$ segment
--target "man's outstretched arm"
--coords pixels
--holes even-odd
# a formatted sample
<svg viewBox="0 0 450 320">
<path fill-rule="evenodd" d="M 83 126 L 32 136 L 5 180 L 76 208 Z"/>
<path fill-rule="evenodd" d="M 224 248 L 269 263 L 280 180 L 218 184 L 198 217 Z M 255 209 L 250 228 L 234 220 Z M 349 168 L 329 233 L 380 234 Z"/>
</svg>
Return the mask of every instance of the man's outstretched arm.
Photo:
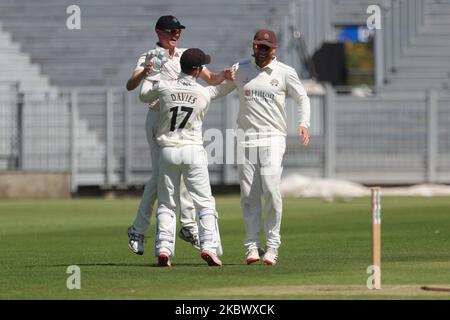
<svg viewBox="0 0 450 320">
<path fill-rule="evenodd" d="M 225 69 L 219 73 L 214 73 L 209 70 L 210 69 L 204 68 L 203 68 L 202 72 L 200 75 L 201 79 L 203 79 L 209 85 L 215 86 L 220 84 L 225 80 L 229 80 L 231 81 L 235 79 L 235 75 L 234 71 L 230 68 Z"/>
</svg>

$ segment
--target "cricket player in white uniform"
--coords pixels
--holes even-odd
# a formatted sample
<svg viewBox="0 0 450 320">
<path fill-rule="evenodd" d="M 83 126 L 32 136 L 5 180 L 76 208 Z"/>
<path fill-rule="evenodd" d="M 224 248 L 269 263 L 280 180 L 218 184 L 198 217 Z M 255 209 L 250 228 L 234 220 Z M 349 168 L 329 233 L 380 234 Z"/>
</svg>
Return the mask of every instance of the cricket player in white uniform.
<svg viewBox="0 0 450 320">
<path fill-rule="evenodd" d="M 186 28 L 173 16 L 160 16 L 154 28 L 158 37 L 156 48 L 141 55 L 131 77 L 127 83 L 127 90 L 133 90 L 139 86 L 143 79 L 149 79 L 154 84 L 161 79 L 177 79 L 181 71 L 180 66 L 180 58 L 185 49 L 176 48 L 182 30 Z M 152 168 L 152 177 L 145 185 L 141 201 L 133 225 L 128 229 L 129 247 L 132 252 L 142 255 L 144 251 L 144 235 L 150 223 L 153 205 L 157 197 L 157 186 L 159 151 L 159 146 L 156 142 L 155 135 L 158 129 L 159 113 L 149 108 L 146 120 L 146 136 L 151 150 Z M 179 234 L 180 238 L 191 243 L 195 248 L 199 249 L 198 232 L 193 201 L 190 197 L 182 180 L 181 182 L 179 199 L 180 203 L 180 218 L 181 228 Z M 201 78 L 211 85 L 216 85 L 222 82 L 226 76 L 232 80 L 231 73 L 227 70 L 217 74 L 211 72 L 206 68 L 202 69 Z"/>
<path fill-rule="evenodd" d="M 210 57 L 198 48 L 185 50 L 180 59 L 182 72 L 177 79 L 160 80 L 156 85 L 145 79 L 141 89 L 140 100 L 149 104 L 159 98 L 159 127 L 156 135 L 157 141 L 161 148 L 160 153 L 158 191 L 157 230 L 155 241 L 155 255 L 158 259 L 158 266 L 171 266 L 171 258 L 175 255 L 176 206 L 176 197 L 180 184 L 183 179 L 189 193 L 193 200 L 198 217 L 198 225 L 201 250 L 201 257 L 211 266 L 222 266 L 219 257 L 222 253 L 215 201 L 211 192 L 207 163 L 207 155 L 203 146 L 202 127 L 204 116 L 207 111 L 211 100 L 217 92 L 213 87 L 204 87 L 196 82 L 202 71 L 204 65 L 210 63 Z"/>
<path fill-rule="evenodd" d="M 238 141 L 244 149 L 244 159 L 238 165 L 241 193 L 241 202 L 246 230 L 246 238 L 244 244 L 246 251 L 246 260 L 249 265 L 260 260 L 260 254 L 265 251 L 260 246 L 258 233 L 261 225 L 262 216 L 261 195 L 265 200 L 266 213 L 265 222 L 266 250 L 262 261 L 268 265 L 276 264 L 278 257 L 278 252 L 281 242 L 280 230 L 282 217 L 282 199 L 280 189 L 282 169 L 282 159 L 285 151 L 287 130 L 285 104 L 286 94 L 290 95 L 298 106 L 299 125 L 298 132 L 302 138 L 301 143 L 306 146 L 309 142 L 310 110 L 310 100 L 294 69 L 278 61 L 275 56 L 276 40 L 275 32 L 268 30 L 260 30 L 255 33 L 253 44 L 254 59 L 239 62 L 233 66 L 235 73 L 235 81 L 223 83 L 220 87 L 227 87 L 227 93 L 237 88 L 239 94 L 240 104 L 237 121 L 238 129 L 245 131 L 245 141 Z"/>
</svg>

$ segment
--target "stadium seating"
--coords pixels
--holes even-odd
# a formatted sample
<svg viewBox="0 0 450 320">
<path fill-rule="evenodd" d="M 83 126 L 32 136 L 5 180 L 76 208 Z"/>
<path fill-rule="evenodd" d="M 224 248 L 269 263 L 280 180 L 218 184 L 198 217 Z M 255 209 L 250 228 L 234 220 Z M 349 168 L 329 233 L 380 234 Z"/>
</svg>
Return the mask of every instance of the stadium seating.
<svg viewBox="0 0 450 320">
<path fill-rule="evenodd" d="M 401 52 L 401 59 L 387 77 L 386 91 L 421 91 L 431 88 L 439 90 L 448 89 L 450 84 L 450 2 L 446 1 L 432 0 L 425 0 L 424 25 L 419 28 L 418 33 L 416 37 L 407 41 Z"/>
<path fill-rule="evenodd" d="M 147 0 L 107 0 L 93 1 L 83 0 L 77 2 L 81 9 L 81 30 L 70 30 L 66 29 L 67 8 L 74 1 L 66 0 L 44 0 L 37 2 L 30 0 L 2 0 L 0 4 L 0 22 L 5 30 L 11 33 L 14 43 L 10 43 L 9 35 L 0 31 L 1 54 L 9 54 L 9 58 L 0 56 L 0 63 L 5 71 L 5 61 L 11 61 L 11 55 L 16 62 L 15 73 L 21 75 L 25 67 L 32 73 L 22 85 L 26 88 L 31 84 L 40 89 L 45 83 L 63 87 L 92 86 L 122 86 L 128 77 L 138 56 L 152 47 L 156 39 L 153 29 L 155 21 L 159 15 L 173 13 L 188 27 L 183 34 L 181 45 L 185 47 L 201 47 L 213 56 L 212 70 L 218 70 L 249 55 L 250 51 L 249 43 L 254 30 L 261 27 L 268 27 L 280 31 L 283 27 L 285 17 L 290 14 L 292 1 L 284 0 L 275 2 L 266 0 L 238 1 L 200 0 L 190 1 L 179 7 L 179 1 Z M 450 66 L 450 2 L 435 0 L 425 0 L 423 23 L 415 38 L 404 41 L 407 36 L 407 32 L 400 33 L 402 45 L 398 63 L 386 73 L 386 91 L 421 89 L 425 81 L 432 89 L 448 86 Z M 335 26 L 365 24 L 367 17 L 366 8 L 372 4 L 379 4 L 385 10 L 393 10 L 388 1 L 374 0 L 307 0 L 298 2 L 298 27 L 304 35 L 311 54 L 321 42 L 335 38 Z M 20 47 L 23 54 L 15 54 Z M 404 5 L 405 0 L 399 0 L 400 5 Z M 315 21 L 308 21 L 308 14 Z M 24 67 L 31 62 L 33 66 Z"/>
<path fill-rule="evenodd" d="M 140 54 L 152 48 L 156 40 L 154 27 L 157 17 L 163 14 L 175 14 L 187 27 L 182 36 L 181 47 L 201 47 L 213 56 L 212 69 L 219 69 L 247 56 L 250 48 L 250 40 L 256 28 L 265 27 L 279 29 L 288 8 L 288 0 L 274 2 L 261 0 L 254 0 L 244 2 L 235 0 L 226 2 L 218 1 L 194 0 L 179 6 L 179 1 L 145 0 L 76 1 L 81 9 L 81 30 L 67 30 L 66 25 L 66 8 L 74 2 L 67 0 L 44 0 L 37 2 L 30 0 L 2 0 L 0 4 L 0 21 L 16 42 L 20 43 L 24 51 L 31 54 L 32 61 L 42 66 L 42 73 L 49 76 L 52 84 L 65 87 L 84 86 L 107 86 L 114 85 L 123 86 Z"/>
<path fill-rule="evenodd" d="M 10 87 L 18 85 L 18 89 L 22 91 L 27 91 L 31 89 L 38 91 L 43 91 L 47 92 L 56 89 L 50 86 L 48 76 L 42 74 L 39 65 L 31 63 L 30 54 L 22 52 L 20 43 L 12 42 L 11 35 L 3 30 L 0 23 L 0 68 L 2 71 L 0 74 L 0 92 L 8 91 L 12 88 Z"/>
<path fill-rule="evenodd" d="M 381 92 L 387 95 L 399 94 L 403 102 L 398 104 L 398 109 L 411 107 L 409 97 L 413 94 L 424 96 L 427 89 L 448 89 L 450 69 L 450 1 L 423 0 L 423 6 L 409 5 L 417 0 L 247 0 L 189 0 L 78 0 L 0 0 L 0 128 L 0 169 L 7 169 L 11 161 L 9 156 L 15 132 L 8 122 L 15 115 L 7 111 L 8 95 L 15 95 L 17 90 L 33 97 L 25 101 L 31 106 L 38 106 L 32 112 L 28 109 L 25 121 L 29 126 L 26 136 L 28 140 L 24 150 L 31 156 L 22 164 L 25 169 L 68 170 L 71 165 L 69 159 L 71 150 L 67 150 L 70 106 L 59 94 L 72 89 L 79 89 L 76 127 L 78 184 L 83 185 L 113 184 L 127 179 L 127 174 L 134 175 L 130 181 L 142 183 L 147 177 L 150 160 L 143 130 L 146 110 L 138 100 L 135 93 L 123 94 L 124 86 L 132 71 L 139 55 L 153 47 L 156 40 L 154 25 L 159 15 L 172 14 L 178 17 L 187 28 L 182 35 L 180 47 L 200 47 L 210 54 L 213 60 L 210 69 L 216 71 L 251 55 L 251 38 L 255 30 L 262 27 L 274 29 L 279 37 L 278 57 L 299 70 L 298 57 L 291 31 L 300 31 L 310 55 L 325 41 L 336 40 L 339 25 L 365 25 L 368 15 L 366 10 L 369 5 L 380 5 L 387 18 L 382 25 L 393 32 L 382 40 L 385 56 L 384 83 Z M 286 169 L 297 170 L 299 163 L 306 165 L 305 172 L 313 167 L 312 175 L 322 174 L 325 160 L 324 147 L 323 100 L 317 97 L 311 98 L 320 108 L 313 107 L 313 115 L 315 142 L 306 152 L 293 148 L 286 150 Z M 204 128 L 229 128 L 231 115 L 226 113 L 234 107 L 226 109 L 211 108 Z M 131 102 L 131 120 L 132 157 L 127 159 L 125 153 L 125 101 L 129 97 Z M 67 30 L 67 6 L 78 4 L 81 9 L 81 30 Z M 350 129 L 341 131 L 346 137 L 362 136 L 367 129 L 353 124 L 359 122 L 356 117 L 348 123 L 337 124 Z M 370 106 L 370 102 L 364 103 L 346 99 L 336 99 L 336 108 L 352 113 L 356 105 Z M 295 133 L 295 113 L 290 106 L 288 111 L 289 131 L 288 146 L 297 144 Z M 212 183 L 225 181 L 229 177 L 222 167 L 210 166 Z M 51 104 L 44 105 L 46 94 L 39 99 L 35 92 L 45 92 L 58 94 Z M 336 162 L 339 167 L 350 170 L 353 164 L 342 158 Z M 353 144 L 352 140 L 341 139 L 339 147 L 346 151 Z M 425 158 L 411 158 L 411 167 L 421 167 Z M 363 143 L 355 149 L 359 156 L 366 151 Z M 376 101 L 387 110 L 391 101 Z M 383 25 L 395 14 L 394 25 Z M 127 165 L 133 168 L 130 173 L 120 171 Z M 408 117 L 412 120 L 416 115 L 413 107 Z M 112 120 L 111 128 L 106 128 L 108 115 Z M 416 21 L 413 29 L 404 27 Z M 421 130 L 412 137 L 424 136 Z M 386 147 L 395 149 L 395 141 Z M 108 98 L 107 88 L 114 90 Z M 415 152 L 413 138 L 410 147 Z M 441 120 L 444 128 L 448 120 Z M 389 166 L 391 161 L 380 164 Z M 406 151 L 402 156 L 410 157 Z M 65 160 L 54 160 L 61 156 Z"/>
</svg>

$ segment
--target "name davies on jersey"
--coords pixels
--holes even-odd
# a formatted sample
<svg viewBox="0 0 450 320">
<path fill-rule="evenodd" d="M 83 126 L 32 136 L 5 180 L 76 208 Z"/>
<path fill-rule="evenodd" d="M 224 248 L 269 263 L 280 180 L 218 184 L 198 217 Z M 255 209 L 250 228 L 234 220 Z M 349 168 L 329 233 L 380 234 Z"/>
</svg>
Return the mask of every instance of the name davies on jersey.
<svg viewBox="0 0 450 320">
<path fill-rule="evenodd" d="M 196 102 L 197 98 L 197 97 L 190 94 L 184 93 L 177 93 L 173 94 L 170 94 L 171 100 L 174 102 L 187 102 L 191 104 L 193 104 Z"/>
</svg>

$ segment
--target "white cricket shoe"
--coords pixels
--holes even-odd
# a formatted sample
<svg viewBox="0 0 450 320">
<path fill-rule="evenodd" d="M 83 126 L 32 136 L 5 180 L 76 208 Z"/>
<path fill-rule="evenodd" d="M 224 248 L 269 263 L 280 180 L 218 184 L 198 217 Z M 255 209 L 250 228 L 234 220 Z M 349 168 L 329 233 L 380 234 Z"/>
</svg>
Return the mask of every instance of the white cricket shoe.
<svg viewBox="0 0 450 320">
<path fill-rule="evenodd" d="M 129 241 L 128 246 L 130 250 L 134 253 L 139 255 L 143 255 L 144 251 L 144 240 L 145 236 L 141 234 L 135 232 L 133 226 L 132 226 L 128 228 L 128 233 Z"/>
<path fill-rule="evenodd" d="M 269 265 L 274 265 L 277 263 L 278 255 L 278 250 L 274 248 L 269 247 L 263 257 L 263 260 L 264 264 Z"/>
<path fill-rule="evenodd" d="M 169 254 L 165 252 L 160 252 L 158 256 L 158 266 L 163 267 L 171 267 L 171 263 Z"/>
<path fill-rule="evenodd" d="M 200 244 L 198 234 L 195 234 L 186 228 L 182 227 L 179 232 L 179 237 L 183 240 L 190 243 L 195 249 L 200 250 Z"/>
<path fill-rule="evenodd" d="M 259 250 L 255 248 L 256 249 L 249 249 L 246 254 L 247 255 L 246 260 L 247 264 L 251 264 L 259 261 L 260 259 Z"/>
<path fill-rule="evenodd" d="M 208 264 L 208 266 L 222 266 L 222 262 L 218 257 L 217 255 L 209 251 L 205 250 L 201 252 L 201 256 L 203 260 L 205 260 Z"/>
</svg>

